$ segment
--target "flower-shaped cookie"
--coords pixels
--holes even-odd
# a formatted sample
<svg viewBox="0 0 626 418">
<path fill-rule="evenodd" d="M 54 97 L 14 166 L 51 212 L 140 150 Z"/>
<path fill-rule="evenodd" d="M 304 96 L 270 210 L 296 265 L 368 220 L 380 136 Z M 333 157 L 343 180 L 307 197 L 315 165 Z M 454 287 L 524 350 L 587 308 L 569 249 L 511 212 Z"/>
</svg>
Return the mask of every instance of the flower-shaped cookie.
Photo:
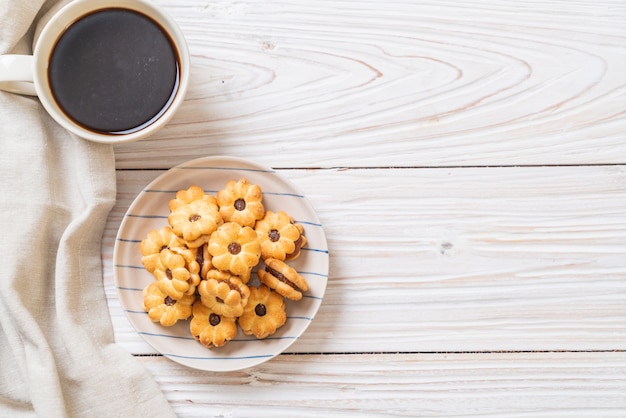
<svg viewBox="0 0 626 418">
<path fill-rule="evenodd" d="M 202 303 L 217 314 L 229 317 L 237 317 L 241 315 L 250 293 L 248 286 L 243 283 L 238 277 L 213 269 L 208 272 L 206 280 L 202 280 L 198 288 L 198 292 L 201 298 Z"/>
<path fill-rule="evenodd" d="M 235 275 L 246 275 L 259 262 L 261 251 L 261 247 L 256 233 L 252 228 L 232 222 L 226 222 L 220 226 L 211 236 L 209 242 L 208 250 L 212 257 L 212 262 L 213 266 L 220 270 L 228 271 Z"/>
<path fill-rule="evenodd" d="M 256 221 L 264 216 L 265 210 L 262 201 L 262 191 L 259 186 L 250 184 L 247 179 L 243 178 L 238 181 L 230 180 L 226 185 L 225 189 L 218 191 L 217 196 L 217 201 L 219 208 L 219 212 L 225 222 L 235 222 L 243 226 L 254 227 Z"/>
<path fill-rule="evenodd" d="M 275 213 L 271 211 L 267 211 L 262 219 L 256 222 L 255 227 L 261 246 L 261 255 L 263 259 L 272 258 L 282 260 L 295 258 L 299 255 L 301 247 L 305 243 L 305 239 L 301 231 L 295 223 L 292 217 L 283 211 L 279 211 Z"/>
<path fill-rule="evenodd" d="M 172 326 L 179 320 L 184 320 L 189 318 L 192 313 L 192 305 L 196 299 L 195 295 L 185 295 L 179 300 L 175 300 L 160 290 L 156 282 L 152 282 L 142 290 L 144 309 L 148 314 L 151 321 L 158 322 L 162 325 L 167 327 Z"/>
<path fill-rule="evenodd" d="M 168 204 L 170 211 L 174 211 L 179 207 L 190 203 L 196 200 L 200 200 L 205 198 L 207 195 L 211 201 L 215 202 L 214 197 L 206 194 L 203 189 L 196 185 L 194 185 L 185 190 L 179 190 L 176 195 L 175 199 L 170 200 Z"/>
<path fill-rule="evenodd" d="M 190 331 L 193 337 L 197 340 L 204 346 L 208 348 L 215 347 L 220 347 L 224 345 L 230 340 L 236 336 L 237 332 L 237 326 L 234 318 L 222 316 L 213 312 L 200 301 L 196 301 L 193 305 L 192 311 L 193 315 L 190 325 Z"/>
<path fill-rule="evenodd" d="M 145 239 L 140 242 L 140 249 L 142 256 L 141 262 L 147 270 L 152 273 L 154 271 L 160 252 L 164 249 L 169 249 L 178 253 L 185 253 L 189 255 L 188 251 L 189 251 L 184 240 L 177 236 L 171 228 L 167 226 L 165 226 L 158 230 L 151 230 Z"/>
<path fill-rule="evenodd" d="M 175 300 L 180 300 L 186 294 L 193 294 L 195 287 L 191 288 L 192 284 L 190 282 L 191 274 L 186 267 L 186 263 L 184 257 L 166 249 L 161 252 L 155 269 L 153 273 L 157 280 L 157 284 L 160 290 Z"/>
<path fill-rule="evenodd" d="M 286 322 L 285 302 L 282 296 L 274 292 L 265 285 L 260 285 L 258 288 L 254 287 L 250 287 L 250 296 L 244 309 L 244 313 L 238 318 L 238 322 L 243 332 L 247 335 L 253 334 L 257 338 L 262 339 L 272 334 Z"/>
<path fill-rule="evenodd" d="M 213 198 L 206 194 L 204 197 L 176 207 L 168 216 L 168 221 L 174 232 L 185 240 L 188 247 L 193 248 L 197 248 L 206 242 L 211 233 L 215 231 L 222 222 L 217 206 Z"/>
</svg>

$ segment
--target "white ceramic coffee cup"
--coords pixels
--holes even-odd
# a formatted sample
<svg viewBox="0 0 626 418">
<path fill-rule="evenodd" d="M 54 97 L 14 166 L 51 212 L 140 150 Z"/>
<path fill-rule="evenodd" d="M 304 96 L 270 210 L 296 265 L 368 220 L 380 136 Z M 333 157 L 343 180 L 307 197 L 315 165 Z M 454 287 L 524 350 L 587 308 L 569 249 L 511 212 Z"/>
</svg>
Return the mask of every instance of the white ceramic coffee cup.
<svg viewBox="0 0 626 418">
<path fill-rule="evenodd" d="M 35 46 L 33 55 L 0 55 L 0 90 L 19 94 L 37 96 L 43 106 L 56 122 L 76 135 L 91 141 L 113 144 L 125 143 L 145 138 L 163 127 L 172 117 L 183 101 L 189 83 L 190 61 L 188 46 L 182 32 L 174 20 L 158 7 L 146 0 L 76 0 L 69 3 L 55 13 L 41 31 Z M 114 133 L 98 132 L 84 127 L 67 116 L 57 103 L 53 95 L 48 78 L 48 66 L 52 52 L 58 40 L 70 25 L 90 14 L 99 10 L 112 8 L 129 9 L 149 17 L 165 30 L 177 54 L 179 72 L 176 90 L 167 106 L 155 120 L 140 129 L 125 133 Z"/>
</svg>

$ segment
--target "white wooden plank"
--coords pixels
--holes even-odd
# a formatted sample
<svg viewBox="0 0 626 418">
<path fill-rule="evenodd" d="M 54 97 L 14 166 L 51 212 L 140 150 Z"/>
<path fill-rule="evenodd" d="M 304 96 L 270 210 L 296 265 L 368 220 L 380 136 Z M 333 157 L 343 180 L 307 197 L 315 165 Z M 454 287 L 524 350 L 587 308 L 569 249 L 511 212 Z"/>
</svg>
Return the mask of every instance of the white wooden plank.
<svg viewBox="0 0 626 418">
<path fill-rule="evenodd" d="M 424 352 L 524 350 L 626 350 L 626 231 L 626 170 L 620 166 L 598 167 L 419 169 L 279 170 L 281 174 L 293 181 L 310 199 L 324 225 L 332 257 L 328 289 L 322 307 L 309 329 L 289 350 L 295 352 Z M 135 195 L 162 171 L 118 171 L 118 201 L 109 218 L 104 239 L 105 282 L 118 342 L 134 353 L 152 352 L 129 326 L 117 302 L 113 283 L 111 262 L 114 239 L 121 217 Z"/>
<path fill-rule="evenodd" d="M 626 353 L 610 353 L 519 353 L 388 355 L 283 355 L 264 364 L 241 372 L 212 373 L 189 370 L 162 357 L 142 357 L 141 361 L 153 374 L 179 417 L 239 417 L 400 416 L 430 416 L 459 417 L 487 416 L 510 417 L 623 417 L 626 413 Z"/>
<path fill-rule="evenodd" d="M 292 0 L 287 2 L 155 0 L 169 11 L 187 34 L 193 59 L 192 83 L 186 103 L 170 125 L 150 140 L 116 147 L 119 198 L 107 222 L 103 244 L 104 282 L 117 341 L 150 369 L 179 416 L 373 416 L 626 417 L 626 167 L 617 165 L 626 162 L 626 5 L 622 0 L 526 2 L 491 0 L 398 1 Z M 162 357 L 140 356 L 154 352 L 131 328 L 118 303 L 112 276 L 112 247 L 122 215 L 138 191 L 163 171 L 132 171 L 144 168 L 164 169 L 203 155 L 242 156 L 276 168 L 311 168 L 278 170 L 308 195 L 324 224 L 332 256 L 329 288 L 317 318 L 286 354 L 249 370 L 230 373 L 209 373 L 188 369 Z"/>
<path fill-rule="evenodd" d="M 530 2 L 482 0 L 471 2 L 452 0 L 434 2 L 306 0 L 279 2 L 215 0 L 210 2 L 157 0 L 179 22 L 188 39 L 192 58 L 192 80 L 187 101 L 169 127 L 150 140 L 116 147 L 118 168 L 166 168 L 199 155 L 231 154 L 254 159 L 276 167 L 505 165 L 623 163 L 626 155 L 626 29 L 626 6 L 622 0 L 600 0 Z"/>
</svg>

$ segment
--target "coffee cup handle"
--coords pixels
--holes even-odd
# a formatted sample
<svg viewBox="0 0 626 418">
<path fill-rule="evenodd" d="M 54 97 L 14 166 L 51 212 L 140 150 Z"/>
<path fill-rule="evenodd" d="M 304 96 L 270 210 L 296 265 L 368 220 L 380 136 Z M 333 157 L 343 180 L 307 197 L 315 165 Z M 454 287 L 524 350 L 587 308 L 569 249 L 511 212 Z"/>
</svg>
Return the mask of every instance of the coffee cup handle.
<svg viewBox="0 0 626 418">
<path fill-rule="evenodd" d="M 37 94 L 33 81 L 33 70 L 34 58 L 30 55 L 9 55 L 0 55 L 0 89 L 11 93 L 15 93 L 25 95 L 36 96 Z"/>
</svg>

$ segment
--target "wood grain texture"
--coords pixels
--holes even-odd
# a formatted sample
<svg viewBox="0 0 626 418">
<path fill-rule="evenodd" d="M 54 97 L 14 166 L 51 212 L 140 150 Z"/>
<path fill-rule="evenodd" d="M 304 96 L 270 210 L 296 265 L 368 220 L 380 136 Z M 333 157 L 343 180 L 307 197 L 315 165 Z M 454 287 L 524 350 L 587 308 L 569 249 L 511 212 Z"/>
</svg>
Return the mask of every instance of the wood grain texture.
<svg viewBox="0 0 626 418">
<path fill-rule="evenodd" d="M 115 148 L 119 168 L 166 168 L 201 155 L 237 155 L 276 167 L 445 166 L 625 163 L 626 150 L 626 24 L 626 4 L 620 0 L 601 0 L 530 2 L 485 0 L 469 3 L 461 0 L 433 1 L 235 1 L 231 0 L 191 1 L 157 0 L 180 24 L 188 39 L 192 60 L 192 80 L 187 100 L 171 124 L 152 139 Z"/>
<path fill-rule="evenodd" d="M 118 199 L 108 220 L 103 241 L 104 283 L 117 342 L 148 367 L 180 417 L 280 416 L 609 417 L 626 417 L 626 38 L 626 3 L 622 0 L 533 1 L 495 0 L 390 1 L 348 0 L 157 0 L 181 24 L 192 54 L 191 85 L 187 99 L 171 123 L 151 139 L 116 147 Z M 130 326 L 119 304 L 113 280 L 112 257 L 116 233 L 124 213 L 138 192 L 166 169 L 185 161 L 211 155 L 237 155 L 276 169 L 304 192 L 318 213 L 328 238 L 331 264 L 328 288 L 319 312 L 309 328 L 287 353 L 251 369 L 230 373 L 207 373 L 183 367 L 155 353 Z"/>
<path fill-rule="evenodd" d="M 191 372 L 172 362 L 158 358 L 146 357 L 140 359 L 163 388 L 172 406 L 181 417 L 318 417 L 322 416 L 361 417 L 401 416 L 424 417 L 428 416 L 459 417 L 491 416 L 504 417 L 623 417 L 626 411 L 626 355 L 622 353 L 496 353 L 478 354 L 364 355 L 360 356 L 332 355 L 283 355 L 265 364 L 242 372 L 220 373 Z"/>
<path fill-rule="evenodd" d="M 605 167 L 295 170 L 279 170 L 280 174 L 293 181 L 312 202 L 327 233 L 331 259 L 328 289 L 319 313 L 305 334 L 290 348 L 289 352 L 432 352 L 526 350 L 626 350 L 626 222 L 623 211 L 626 206 L 626 169 L 618 166 Z M 114 238 L 121 218 L 135 195 L 162 171 L 118 171 L 118 201 L 108 220 L 104 241 L 105 281 L 118 341 L 136 354 L 153 352 L 129 326 L 119 306 L 113 285 L 111 260 Z"/>
</svg>

